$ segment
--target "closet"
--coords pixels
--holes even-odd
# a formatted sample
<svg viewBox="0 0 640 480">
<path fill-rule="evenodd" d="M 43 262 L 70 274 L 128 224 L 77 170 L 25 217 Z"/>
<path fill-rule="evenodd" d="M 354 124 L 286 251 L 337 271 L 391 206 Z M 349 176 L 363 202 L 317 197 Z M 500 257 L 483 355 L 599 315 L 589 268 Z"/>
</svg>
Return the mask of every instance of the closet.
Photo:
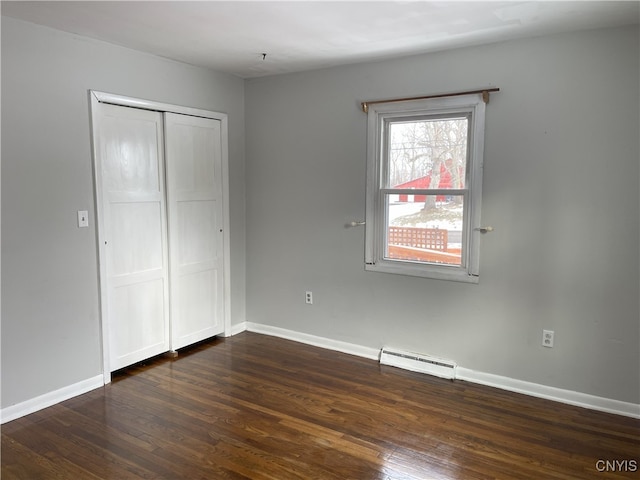
<svg viewBox="0 0 640 480">
<path fill-rule="evenodd" d="M 217 113 L 91 92 L 95 182 L 105 374 L 162 353 L 175 350 L 225 331 L 225 283 L 228 276 L 228 249 L 226 193 L 226 115 Z"/>
</svg>

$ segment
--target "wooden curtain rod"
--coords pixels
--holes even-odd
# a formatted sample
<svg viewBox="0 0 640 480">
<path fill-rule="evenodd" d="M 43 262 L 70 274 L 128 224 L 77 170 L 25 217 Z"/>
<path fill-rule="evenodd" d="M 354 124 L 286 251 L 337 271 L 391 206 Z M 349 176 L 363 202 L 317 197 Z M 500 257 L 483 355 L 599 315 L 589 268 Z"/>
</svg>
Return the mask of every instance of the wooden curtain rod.
<svg viewBox="0 0 640 480">
<path fill-rule="evenodd" d="M 459 96 L 471 94 L 477 94 L 481 93 L 485 103 L 489 103 L 489 94 L 492 92 L 498 92 L 500 88 L 489 88 L 485 89 L 451 93 L 428 95 L 430 96 L 424 96 L 404 98 L 383 100 L 369 101 L 361 102 L 361 106 L 364 113 L 368 113 L 369 105 L 384 103 L 400 102 L 405 101 L 429 99 L 447 97 Z"/>
</svg>

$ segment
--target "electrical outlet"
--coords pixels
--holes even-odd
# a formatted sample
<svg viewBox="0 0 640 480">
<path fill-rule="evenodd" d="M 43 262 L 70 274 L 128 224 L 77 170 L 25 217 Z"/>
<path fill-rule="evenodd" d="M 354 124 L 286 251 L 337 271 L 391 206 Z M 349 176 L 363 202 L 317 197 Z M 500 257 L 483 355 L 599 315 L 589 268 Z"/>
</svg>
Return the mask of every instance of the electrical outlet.
<svg viewBox="0 0 640 480">
<path fill-rule="evenodd" d="M 550 330 L 543 330 L 542 345 L 545 347 L 552 348 L 554 345 L 554 331 Z"/>
<path fill-rule="evenodd" d="M 311 291 L 306 291 L 305 296 L 305 303 L 308 304 L 313 304 L 313 295 Z"/>
</svg>

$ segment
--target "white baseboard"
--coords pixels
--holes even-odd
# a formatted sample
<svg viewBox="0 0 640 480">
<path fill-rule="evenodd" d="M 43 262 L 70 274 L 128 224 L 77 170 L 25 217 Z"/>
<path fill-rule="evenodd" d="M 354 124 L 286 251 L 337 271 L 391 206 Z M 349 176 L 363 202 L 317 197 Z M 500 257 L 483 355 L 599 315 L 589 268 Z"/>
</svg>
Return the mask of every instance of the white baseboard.
<svg viewBox="0 0 640 480">
<path fill-rule="evenodd" d="M 362 346 L 346 342 L 339 341 L 313 335 L 298 332 L 277 327 L 247 322 L 247 330 L 251 332 L 259 333 L 291 340 L 306 344 L 370 359 L 378 361 L 380 350 Z"/>
<path fill-rule="evenodd" d="M 224 334 L 226 335 L 224 336 L 233 336 L 243 332 L 247 330 L 247 322 L 242 322 L 240 323 L 231 325 L 231 328 L 229 332 Z"/>
<path fill-rule="evenodd" d="M 634 418 L 640 418 L 640 405 L 534 383 L 478 371 L 458 366 L 456 372 L 456 379 L 484 385 L 563 403 Z M 232 325 L 231 336 L 247 331 L 288 339 L 301 343 L 379 361 L 380 350 L 372 348 L 271 326 L 249 322 Z M 2 424 L 48 407 L 100 387 L 104 386 L 104 378 L 102 374 L 77 383 L 0 410 L 0 424 Z"/>
<path fill-rule="evenodd" d="M 640 418 L 640 405 L 592 395 L 524 381 L 483 372 L 476 371 L 458 366 L 456 373 L 456 379 L 498 388 L 514 392 L 595 410 L 636 418 Z"/>
<path fill-rule="evenodd" d="M 568 390 L 543 385 L 502 376 L 472 370 L 458 365 L 456 372 L 456 379 L 550 400 L 581 407 L 640 419 L 640 405 Z M 279 337 L 315 346 L 375 360 L 379 359 L 380 350 L 293 331 L 271 326 L 248 322 L 246 322 L 246 330 L 253 332 Z"/>
<path fill-rule="evenodd" d="M 4 408 L 0 410 L 0 423 L 3 424 L 21 417 L 51 406 L 74 397 L 88 392 L 104 385 L 104 376 L 101 374 L 82 381 L 39 396 L 17 404 Z"/>
</svg>

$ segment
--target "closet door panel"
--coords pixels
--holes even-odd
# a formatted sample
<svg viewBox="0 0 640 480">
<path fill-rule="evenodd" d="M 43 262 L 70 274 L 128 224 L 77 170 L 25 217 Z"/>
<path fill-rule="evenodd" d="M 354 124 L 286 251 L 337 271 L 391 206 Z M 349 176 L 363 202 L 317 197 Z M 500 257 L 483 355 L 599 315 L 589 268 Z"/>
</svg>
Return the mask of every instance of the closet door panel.
<svg viewBox="0 0 640 480">
<path fill-rule="evenodd" d="M 178 261 L 179 265 L 184 266 L 192 264 L 201 264 L 205 262 L 217 262 L 217 239 L 216 231 L 217 225 L 216 202 L 201 200 L 199 201 L 183 201 L 177 204 L 178 229 L 182 240 L 179 244 Z"/>
<path fill-rule="evenodd" d="M 169 350 L 169 332 L 168 289 L 169 283 L 165 192 L 164 185 L 164 142 L 162 117 L 160 113 L 121 106 L 101 105 L 97 151 L 98 191 L 103 234 L 106 271 L 106 310 L 109 335 L 109 369 L 113 371 Z"/>
<path fill-rule="evenodd" d="M 112 202 L 110 206 L 111 242 L 110 268 L 114 276 L 129 275 L 152 270 L 158 270 L 159 275 L 164 267 L 163 250 L 163 238 L 157 234 L 162 231 L 162 212 L 160 200 L 134 203 Z"/>
<path fill-rule="evenodd" d="M 177 297 L 180 307 L 181 321 L 176 323 L 175 330 L 176 337 L 184 342 L 192 343 L 201 340 L 200 336 L 209 330 L 212 326 L 212 311 L 216 316 L 216 311 L 219 307 L 220 299 L 217 298 L 217 276 L 214 270 L 205 270 L 182 275 L 178 286 Z"/>
<path fill-rule="evenodd" d="M 161 164 L 158 152 L 158 113 L 124 107 L 108 105 L 101 105 L 104 115 L 101 120 L 101 132 L 104 136 L 102 155 L 102 180 L 105 191 L 114 193 L 121 192 L 147 194 L 154 192 L 159 193 L 163 191 L 161 183 L 162 179 Z"/>
<path fill-rule="evenodd" d="M 166 113 L 165 122 L 167 173 L 167 197 L 168 201 L 171 276 L 172 350 L 224 332 L 222 281 L 223 270 L 222 253 L 222 176 L 221 123 L 217 120 Z"/>
<path fill-rule="evenodd" d="M 113 362 L 117 365 L 125 366 L 147 358 L 149 349 L 156 347 L 160 349 L 153 355 L 167 351 L 165 333 L 162 328 L 158 328 L 158 319 L 164 319 L 163 307 L 165 286 L 163 279 L 154 278 L 148 279 L 141 278 L 139 283 L 131 283 L 114 287 L 112 293 L 112 322 L 110 330 L 111 357 Z"/>
</svg>

